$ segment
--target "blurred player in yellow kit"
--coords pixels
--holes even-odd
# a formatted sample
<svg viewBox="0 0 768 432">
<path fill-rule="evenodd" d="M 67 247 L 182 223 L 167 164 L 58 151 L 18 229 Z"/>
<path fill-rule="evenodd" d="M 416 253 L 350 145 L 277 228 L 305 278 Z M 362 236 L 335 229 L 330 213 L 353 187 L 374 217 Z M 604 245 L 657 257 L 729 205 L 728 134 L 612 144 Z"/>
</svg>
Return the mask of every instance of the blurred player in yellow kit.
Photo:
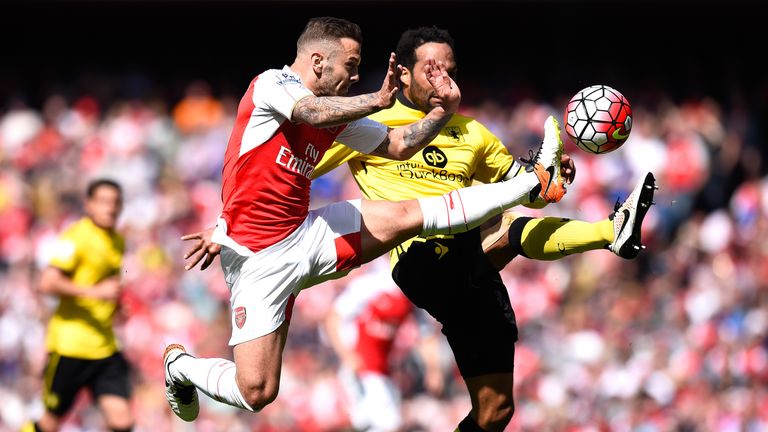
<svg viewBox="0 0 768 432">
<path fill-rule="evenodd" d="M 129 366 L 121 353 L 113 329 L 113 321 L 121 291 L 120 273 L 125 245 L 124 239 L 115 229 L 122 206 L 122 191 L 118 183 L 107 179 L 97 179 L 88 184 L 85 202 L 85 216 L 68 227 L 60 235 L 55 245 L 49 265 L 41 274 L 40 292 L 58 296 L 59 304 L 48 325 L 46 343 L 48 359 L 43 375 L 43 399 L 45 411 L 41 418 L 24 426 L 22 432 L 42 431 L 47 432 L 59 430 L 62 420 L 72 407 L 81 389 L 89 390 L 104 416 L 105 424 L 113 432 L 131 431 L 135 422 L 130 407 Z"/>
</svg>

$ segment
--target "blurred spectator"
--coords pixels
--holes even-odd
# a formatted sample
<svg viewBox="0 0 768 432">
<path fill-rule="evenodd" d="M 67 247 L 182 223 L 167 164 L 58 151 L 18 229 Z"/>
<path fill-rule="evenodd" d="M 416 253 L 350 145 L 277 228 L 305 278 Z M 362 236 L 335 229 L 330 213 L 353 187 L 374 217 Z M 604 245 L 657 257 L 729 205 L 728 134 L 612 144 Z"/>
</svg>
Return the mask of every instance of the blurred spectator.
<svg viewBox="0 0 768 432">
<path fill-rule="evenodd" d="M 216 127 L 223 121 L 224 115 L 224 111 L 222 105 L 219 101 L 212 97 L 210 85 L 204 81 L 198 80 L 191 83 L 187 86 L 184 97 L 174 108 L 172 114 L 175 124 L 181 133 L 186 134 L 190 134 L 203 131 Z"/>
</svg>

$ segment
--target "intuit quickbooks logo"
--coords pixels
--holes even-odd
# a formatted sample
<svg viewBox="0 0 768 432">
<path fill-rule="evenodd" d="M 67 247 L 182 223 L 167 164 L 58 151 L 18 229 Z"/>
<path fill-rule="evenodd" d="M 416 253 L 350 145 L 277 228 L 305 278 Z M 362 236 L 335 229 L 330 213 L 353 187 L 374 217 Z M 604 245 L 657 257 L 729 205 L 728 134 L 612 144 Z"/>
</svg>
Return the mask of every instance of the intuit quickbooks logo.
<svg viewBox="0 0 768 432">
<path fill-rule="evenodd" d="M 422 150 L 422 154 L 423 158 L 427 165 L 435 167 L 442 168 L 446 166 L 447 162 L 447 158 L 444 152 L 434 146 L 429 146 Z"/>
</svg>

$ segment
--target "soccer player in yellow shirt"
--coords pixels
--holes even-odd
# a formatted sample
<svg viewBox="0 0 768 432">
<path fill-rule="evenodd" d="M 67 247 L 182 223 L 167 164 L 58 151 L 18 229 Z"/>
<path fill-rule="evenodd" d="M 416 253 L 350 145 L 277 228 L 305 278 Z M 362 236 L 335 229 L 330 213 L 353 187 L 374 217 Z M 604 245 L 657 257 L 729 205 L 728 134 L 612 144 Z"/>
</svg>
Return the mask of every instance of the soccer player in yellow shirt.
<svg viewBox="0 0 768 432">
<path fill-rule="evenodd" d="M 440 322 L 471 396 L 472 408 L 456 429 L 462 432 L 503 431 L 514 413 L 513 390 L 514 343 L 518 336 L 513 310 L 499 271 L 517 255 L 539 260 L 554 260 L 571 254 L 606 248 L 624 258 L 634 258 L 641 248 L 640 231 L 643 218 L 652 200 L 656 182 L 649 172 L 638 184 L 625 202 L 607 219 L 594 223 L 552 217 L 540 218 L 521 217 L 507 211 L 497 223 L 465 233 L 448 236 L 417 237 L 403 243 L 391 252 L 394 280 L 413 303 L 429 312 Z M 332 146 L 315 169 L 316 178 L 346 162 L 365 199 L 377 200 L 405 200 L 446 193 L 454 189 L 470 186 L 473 181 L 488 183 L 501 181 L 516 176 L 524 167 L 516 162 L 499 139 L 477 120 L 455 113 L 440 133 L 428 146 L 404 162 L 360 153 L 341 145 Z M 393 107 L 374 114 L 369 117 L 394 128 L 414 123 L 440 102 L 423 78 L 424 59 L 431 58 L 443 62 L 454 80 L 457 68 L 452 38 L 446 30 L 433 27 L 422 27 L 404 32 L 397 45 L 396 56 L 402 65 L 401 90 Z"/>
<path fill-rule="evenodd" d="M 48 360 L 44 372 L 43 399 L 45 410 L 41 418 L 26 425 L 22 432 L 41 431 L 47 432 L 59 430 L 62 420 L 72 407 L 80 390 L 85 389 L 90 391 L 102 412 L 107 426 L 112 431 L 131 431 L 135 422 L 130 407 L 129 366 L 122 354 L 113 330 L 113 321 L 121 291 L 120 273 L 125 245 L 124 239 L 115 229 L 122 206 L 122 192 L 118 183 L 107 179 L 97 179 L 88 184 L 85 203 L 85 216 L 68 227 L 61 233 L 55 245 L 49 265 L 42 273 L 40 281 L 40 292 L 59 296 L 59 304 L 48 324 L 46 342 Z"/>
</svg>

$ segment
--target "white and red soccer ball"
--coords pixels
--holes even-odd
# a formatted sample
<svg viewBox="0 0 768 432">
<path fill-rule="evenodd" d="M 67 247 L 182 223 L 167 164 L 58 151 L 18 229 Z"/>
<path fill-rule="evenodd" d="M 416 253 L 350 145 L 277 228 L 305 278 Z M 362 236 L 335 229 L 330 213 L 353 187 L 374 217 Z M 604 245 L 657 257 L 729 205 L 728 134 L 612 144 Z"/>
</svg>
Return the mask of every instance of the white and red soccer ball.
<svg viewBox="0 0 768 432">
<path fill-rule="evenodd" d="M 620 147 L 630 135 L 633 120 L 631 107 L 627 99 L 618 91 L 606 85 L 593 85 L 578 92 L 570 100 L 565 111 L 565 131 L 579 148 L 587 152 L 595 154 L 601 154 L 613 151 Z"/>
</svg>

